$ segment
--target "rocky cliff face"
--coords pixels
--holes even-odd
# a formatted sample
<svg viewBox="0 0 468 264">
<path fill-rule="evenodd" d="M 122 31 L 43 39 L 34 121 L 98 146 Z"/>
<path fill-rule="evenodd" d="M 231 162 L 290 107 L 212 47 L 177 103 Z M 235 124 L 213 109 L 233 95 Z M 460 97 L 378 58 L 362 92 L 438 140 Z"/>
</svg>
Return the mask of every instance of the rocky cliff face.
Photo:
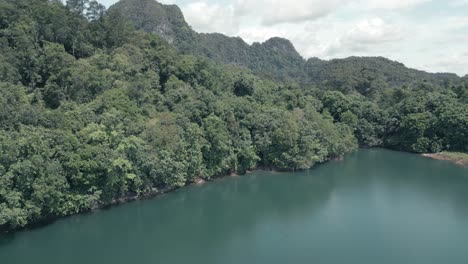
<svg viewBox="0 0 468 264">
<path fill-rule="evenodd" d="M 296 57 L 300 57 L 302 56 L 298 53 L 293 45 L 290 40 L 282 38 L 276 37 L 272 38 L 271 38 L 263 43 L 264 47 L 278 53 L 284 54 L 286 56 Z"/>
<path fill-rule="evenodd" d="M 172 44 L 182 41 L 185 41 L 195 33 L 187 23 L 180 8 L 175 5 L 165 5 L 152 0 L 121 0 L 109 9 L 117 10 L 127 19 L 133 23 L 136 28 L 141 29 L 149 33 L 156 33 Z"/>
</svg>

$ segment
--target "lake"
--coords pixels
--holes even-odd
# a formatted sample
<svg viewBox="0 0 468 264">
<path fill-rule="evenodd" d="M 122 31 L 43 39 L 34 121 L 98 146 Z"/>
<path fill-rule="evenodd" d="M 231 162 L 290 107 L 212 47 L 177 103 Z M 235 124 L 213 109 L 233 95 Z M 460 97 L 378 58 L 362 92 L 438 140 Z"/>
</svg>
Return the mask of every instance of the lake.
<svg viewBox="0 0 468 264">
<path fill-rule="evenodd" d="M 302 263 L 399 264 L 403 263 L 416 264 L 464 264 L 468 263 L 468 169 L 443 161 L 433 160 L 416 155 L 379 149 L 369 149 L 350 154 L 342 161 L 333 161 L 304 172 L 282 173 L 257 171 L 246 176 L 224 178 L 199 186 L 191 186 L 166 195 L 147 200 L 134 202 L 109 209 L 62 219 L 47 226 L 0 237 L 0 263 L 5 264 L 42 264 L 61 263 L 71 264 L 186 263 L 194 264 L 243 263 Z"/>
</svg>

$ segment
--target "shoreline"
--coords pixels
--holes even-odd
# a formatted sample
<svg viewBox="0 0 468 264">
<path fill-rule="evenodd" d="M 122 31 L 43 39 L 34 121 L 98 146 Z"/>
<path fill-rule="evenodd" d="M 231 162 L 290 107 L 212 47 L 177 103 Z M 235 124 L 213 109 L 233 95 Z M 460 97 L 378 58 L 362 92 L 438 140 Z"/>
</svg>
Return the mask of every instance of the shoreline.
<svg viewBox="0 0 468 264">
<path fill-rule="evenodd" d="M 130 203 L 136 201 L 151 199 L 160 196 L 173 192 L 183 187 L 178 188 L 174 187 L 172 188 L 156 189 L 152 191 L 142 194 L 138 195 L 134 195 L 128 194 L 122 197 L 117 198 L 108 203 L 104 204 L 100 204 L 93 207 L 87 210 L 83 210 L 76 213 L 71 214 L 67 215 L 45 218 L 33 223 L 27 225 L 22 227 L 18 227 L 13 229 L 0 230 L 0 238 L 3 236 L 13 235 L 20 232 L 37 229 L 54 223 L 54 222 L 59 220 L 64 219 L 78 215 L 89 214 L 102 210 L 106 210 L 124 204 Z M 196 183 L 195 182 L 186 185 L 185 187 Z"/>
<path fill-rule="evenodd" d="M 463 153 L 447 152 L 443 152 L 439 153 L 428 153 L 420 154 L 424 157 L 431 158 L 431 159 L 447 161 L 460 166 L 468 167 L 468 154 Z"/>
<path fill-rule="evenodd" d="M 19 232 L 32 230 L 46 226 L 55 222 L 56 221 L 81 214 L 88 214 L 96 212 L 100 210 L 106 210 L 124 204 L 130 203 L 136 201 L 147 200 L 167 194 L 192 185 L 203 185 L 220 179 L 232 177 L 242 177 L 250 174 L 256 171 L 283 172 L 292 171 L 302 171 L 297 169 L 296 170 L 292 169 L 289 170 L 276 168 L 271 166 L 258 166 L 254 169 L 248 171 L 244 174 L 240 175 L 236 173 L 230 173 L 223 175 L 221 175 L 207 179 L 200 177 L 195 177 L 192 181 L 181 187 L 161 188 L 153 188 L 153 190 L 149 192 L 140 194 L 134 194 L 130 193 L 122 197 L 114 199 L 108 203 L 104 204 L 100 204 L 88 210 L 84 210 L 70 215 L 60 216 L 43 219 L 39 221 L 25 226 L 7 230 L 0 230 L 0 237 L 3 236 L 13 235 Z M 468 154 L 464 153 L 444 152 L 439 153 L 425 153 L 420 155 L 431 159 L 448 161 L 460 166 L 468 167 Z M 339 157 L 337 158 L 332 158 L 322 163 L 315 164 L 310 170 L 321 164 L 327 163 L 331 161 L 342 161 L 345 157 Z"/>
<path fill-rule="evenodd" d="M 12 229 L 2 230 L 0 228 L 0 238 L 3 236 L 13 235 L 20 232 L 37 229 L 54 223 L 56 221 L 79 215 L 93 213 L 102 210 L 106 210 L 121 205 L 137 201 L 147 200 L 171 193 L 176 191 L 193 185 L 198 186 L 213 182 L 220 179 L 232 177 L 241 177 L 257 171 L 285 172 L 289 170 L 283 170 L 273 167 L 258 166 L 254 169 L 248 171 L 244 174 L 230 173 L 217 176 L 207 179 L 200 177 L 196 177 L 191 182 L 187 182 L 183 187 L 157 188 L 153 188 L 153 190 L 146 193 L 139 194 L 134 194 L 128 193 L 127 195 L 114 199 L 108 203 L 104 204 L 99 204 L 90 209 L 67 215 L 52 217 L 43 219 L 25 226 Z M 311 169 L 317 165 L 316 163 Z"/>
<path fill-rule="evenodd" d="M 90 214 L 102 210 L 106 210 L 123 204 L 155 198 L 193 185 L 199 186 L 225 178 L 236 177 L 242 177 L 258 171 L 280 172 L 297 171 L 303 171 L 300 169 L 281 169 L 274 166 L 266 166 L 258 165 L 255 169 L 246 171 L 245 174 L 240 174 L 233 172 L 220 175 L 207 179 L 200 177 L 195 178 L 181 187 L 157 188 L 153 188 L 153 190 L 142 194 L 129 193 L 124 196 L 114 199 L 108 203 L 104 204 L 99 204 L 90 209 L 77 212 L 69 215 L 57 216 L 43 219 L 25 226 L 12 229 L 2 230 L 0 228 L 0 237 L 9 235 L 13 235 L 19 232 L 37 229 L 53 223 L 56 221 L 82 214 Z M 331 158 L 324 162 L 315 164 L 309 169 L 313 169 L 319 165 L 332 161 L 343 160 L 345 157 L 340 157 L 336 158 Z"/>
</svg>

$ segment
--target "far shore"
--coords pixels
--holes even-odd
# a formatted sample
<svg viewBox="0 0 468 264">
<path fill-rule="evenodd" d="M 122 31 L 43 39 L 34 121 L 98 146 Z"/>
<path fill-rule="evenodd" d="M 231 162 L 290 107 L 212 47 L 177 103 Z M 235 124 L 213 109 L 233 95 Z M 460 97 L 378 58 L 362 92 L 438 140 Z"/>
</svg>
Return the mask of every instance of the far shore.
<svg viewBox="0 0 468 264">
<path fill-rule="evenodd" d="M 454 163 L 458 165 L 468 167 L 468 155 L 467 153 L 449 152 L 442 152 L 440 153 L 433 153 L 421 154 L 425 157 L 431 158 L 433 159 L 449 161 Z"/>
</svg>

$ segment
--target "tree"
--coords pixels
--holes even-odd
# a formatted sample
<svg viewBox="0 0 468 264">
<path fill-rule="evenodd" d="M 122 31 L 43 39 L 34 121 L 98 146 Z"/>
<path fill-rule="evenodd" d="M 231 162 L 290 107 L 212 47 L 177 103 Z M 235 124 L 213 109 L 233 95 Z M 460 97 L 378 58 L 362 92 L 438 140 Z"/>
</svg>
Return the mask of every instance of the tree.
<svg viewBox="0 0 468 264">
<path fill-rule="evenodd" d="M 104 15 L 106 11 L 106 10 L 105 6 L 104 6 L 96 1 L 97 0 L 91 0 L 93 1 L 89 1 L 89 5 L 86 11 L 86 17 L 91 21 L 96 21 L 101 19 Z"/>
<path fill-rule="evenodd" d="M 87 7 L 87 5 L 89 2 L 89 0 L 67 0 L 66 3 L 66 5 L 68 9 L 76 14 L 80 15 L 83 14 Z M 91 1 L 94 2 L 96 1 Z"/>
<path fill-rule="evenodd" d="M 236 77 L 236 79 L 234 83 L 234 94 L 237 96 L 241 96 L 252 95 L 254 91 L 254 80 L 252 76 L 249 76 L 244 74 L 240 74 L 240 75 Z"/>
<path fill-rule="evenodd" d="M 203 147 L 203 155 L 207 171 L 207 177 L 217 176 L 230 171 L 234 157 L 232 146 L 232 142 L 229 135 L 224 122 L 218 117 L 214 115 L 211 115 L 203 120 L 204 136 L 207 142 Z"/>
</svg>

